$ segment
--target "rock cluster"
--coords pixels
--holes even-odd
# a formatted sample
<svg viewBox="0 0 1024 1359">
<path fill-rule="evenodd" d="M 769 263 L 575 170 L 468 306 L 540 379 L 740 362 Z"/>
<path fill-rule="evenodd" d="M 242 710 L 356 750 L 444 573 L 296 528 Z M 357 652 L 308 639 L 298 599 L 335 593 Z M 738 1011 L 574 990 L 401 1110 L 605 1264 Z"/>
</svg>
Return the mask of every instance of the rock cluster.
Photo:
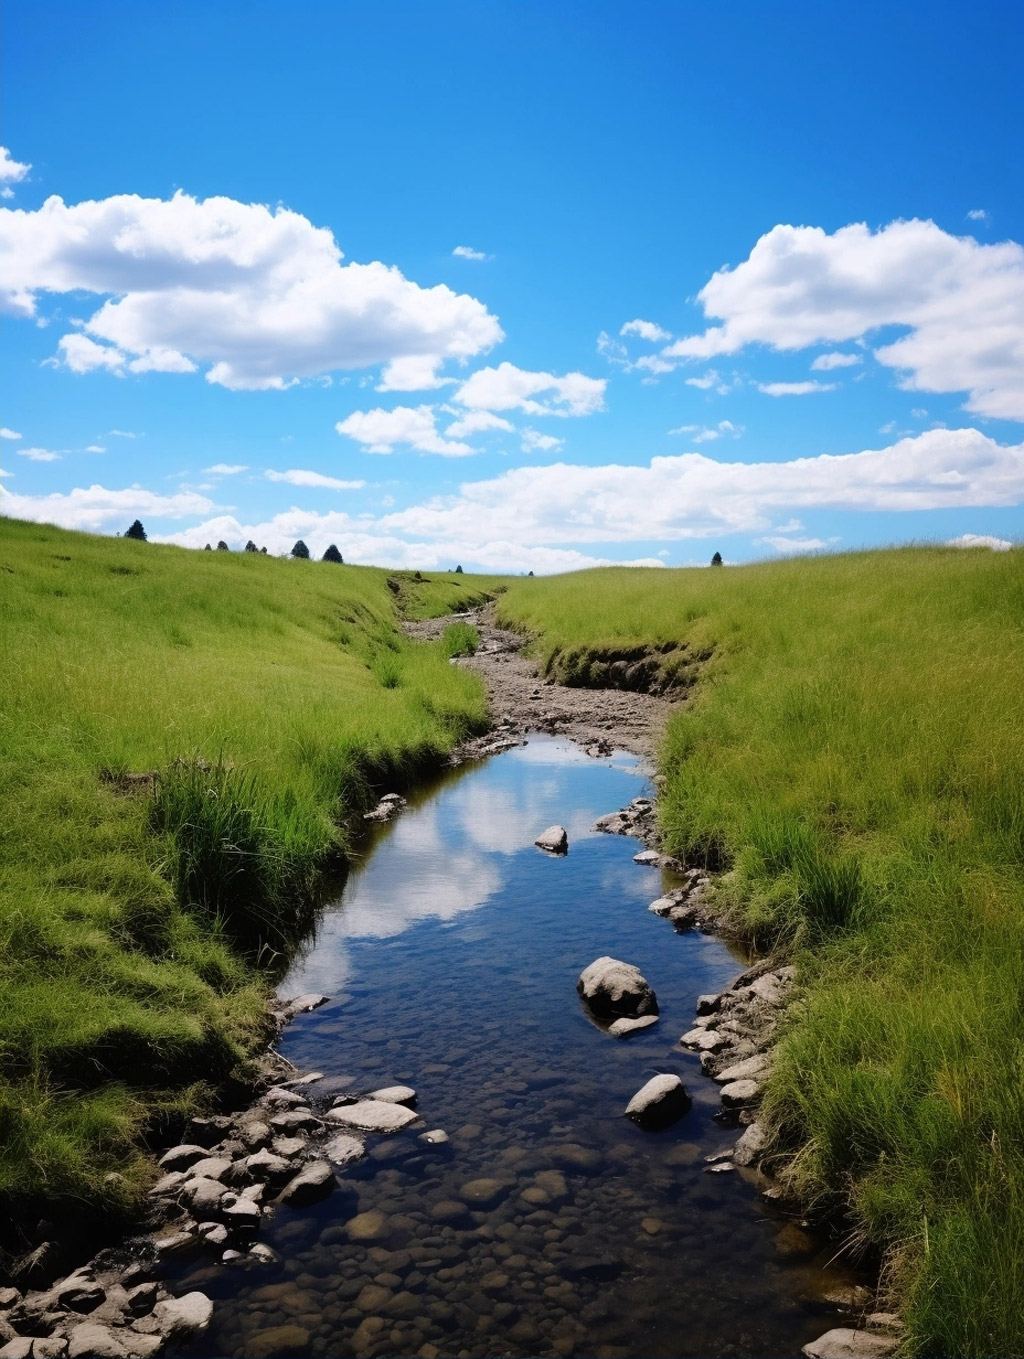
<svg viewBox="0 0 1024 1359">
<path fill-rule="evenodd" d="M 385 823 L 395 818 L 407 805 L 407 799 L 396 793 L 391 793 L 383 796 L 372 810 L 364 814 L 364 820 L 379 823 Z"/>
</svg>

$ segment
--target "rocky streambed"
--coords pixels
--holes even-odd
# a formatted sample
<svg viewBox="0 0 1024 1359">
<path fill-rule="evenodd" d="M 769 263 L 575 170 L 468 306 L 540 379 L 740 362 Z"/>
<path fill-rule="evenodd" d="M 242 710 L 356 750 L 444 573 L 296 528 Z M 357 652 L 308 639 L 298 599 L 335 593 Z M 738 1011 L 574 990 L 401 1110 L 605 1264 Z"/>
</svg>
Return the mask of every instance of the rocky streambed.
<svg viewBox="0 0 1024 1359">
<path fill-rule="evenodd" d="M 190 1124 L 182 1143 L 165 1151 L 153 1199 L 158 1229 L 56 1281 L 38 1258 L 0 1299 L 0 1358 L 58 1355 L 273 1355 L 641 1356 L 880 1354 L 893 1351 L 894 1319 L 874 1314 L 871 1292 L 774 1194 L 758 1162 L 764 1144 L 756 1114 L 773 1038 L 793 981 L 791 971 L 735 956 L 713 932 L 705 876 L 663 856 L 656 845 L 653 793 L 633 757 L 612 751 L 617 722 L 584 690 L 565 708 L 528 674 L 517 679 L 544 704 L 537 719 L 503 706 L 490 679 L 497 729 L 464 756 L 491 753 L 405 798 L 384 798 L 370 817 L 375 840 L 288 977 L 281 1035 L 252 1106 Z M 602 1014 L 583 982 L 589 966 L 611 962 L 636 970 L 656 1002 Z M 526 664 L 504 636 L 489 663 L 497 669 Z M 533 720 L 580 743 L 526 734 Z M 646 695 L 616 692 L 636 717 Z"/>
</svg>

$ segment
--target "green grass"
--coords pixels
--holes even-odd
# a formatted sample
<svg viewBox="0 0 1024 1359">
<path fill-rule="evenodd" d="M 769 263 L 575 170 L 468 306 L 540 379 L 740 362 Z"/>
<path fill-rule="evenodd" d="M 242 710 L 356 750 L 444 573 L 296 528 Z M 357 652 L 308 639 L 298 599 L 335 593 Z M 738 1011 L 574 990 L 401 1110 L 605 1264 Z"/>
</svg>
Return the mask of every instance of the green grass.
<svg viewBox="0 0 1024 1359">
<path fill-rule="evenodd" d="M 139 1137 L 209 1099 L 210 1088 L 245 1063 L 265 1034 L 266 985 L 309 919 L 324 880 L 350 848 L 349 824 L 386 785 L 405 784 L 485 722 L 484 692 L 477 678 L 450 664 L 443 646 L 408 643 L 396 623 L 399 604 L 423 616 L 477 601 L 499 584 L 486 578 L 437 574 L 417 583 L 411 574 L 232 553 L 198 553 L 122 539 L 112 540 L 4 519 L 0 521 L 0 579 L 3 583 L 1 864 L 0 869 L 0 1202 L 19 1211 L 31 1204 L 87 1204 L 97 1211 L 130 1212 L 151 1171 Z"/>
<path fill-rule="evenodd" d="M 445 628 L 441 638 L 441 648 L 449 658 L 474 655 L 479 645 L 479 632 L 475 627 L 462 621 L 458 621 L 449 625 Z"/>
<path fill-rule="evenodd" d="M 910 1354 L 986 1356 L 1024 1354 L 1024 551 L 998 553 L 920 548 L 792 561 L 713 571 L 610 570 L 513 583 L 499 604 L 502 621 L 535 633 L 540 657 L 553 672 L 625 646 L 683 642 L 706 658 L 693 699 L 670 723 L 660 759 L 667 782 L 660 813 L 671 849 L 727 868 L 720 897 L 740 929 L 798 959 L 803 994 L 790 1019 L 765 1104 L 792 1184 L 816 1207 L 846 1216 L 856 1241 L 882 1250 L 885 1280 L 908 1319 Z"/>
</svg>

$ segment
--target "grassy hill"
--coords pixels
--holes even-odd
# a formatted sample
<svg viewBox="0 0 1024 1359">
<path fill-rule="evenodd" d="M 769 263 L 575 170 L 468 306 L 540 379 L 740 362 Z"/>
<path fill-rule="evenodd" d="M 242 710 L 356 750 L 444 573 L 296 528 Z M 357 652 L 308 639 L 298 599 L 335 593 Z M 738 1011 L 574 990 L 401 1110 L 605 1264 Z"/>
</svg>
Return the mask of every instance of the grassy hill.
<svg viewBox="0 0 1024 1359">
<path fill-rule="evenodd" d="M 223 552 L 199 553 L 124 539 L 109 539 L 1 519 L 2 645 L 3 854 L 0 879 L 0 1201 L 73 1203 L 113 1212 L 130 1211 L 151 1171 L 137 1147 L 140 1133 L 204 1099 L 206 1088 L 242 1063 L 263 1036 L 265 984 L 304 922 L 326 873 L 338 866 L 349 843 L 348 824 L 386 784 L 403 783 L 485 722 L 483 688 L 473 676 L 448 664 L 444 648 L 406 643 L 395 621 L 399 596 L 411 613 L 436 614 L 478 598 L 496 582 L 478 577 L 433 574 L 423 583 L 404 573 Z"/>
<path fill-rule="evenodd" d="M 670 724 L 661 761 L 668 782 L 660 811 L 668 843 L 675 851 L 730 867 L 721 893 L 740 929 L 798 956 L 804 996 L 792 1016 L 765 1104 L 796 1188 L 822 1207 L 847 1211 L 854 1237 L 883 1249 L 886 1279 L 906 1311 L 914 1354 L 1024 1355 L 1024 551 L 907 549 L 711 570 L 651 571 L 619 569 L 516 582 L 499 603 L 503 621 L 537 634 L 539 655 L 549 670 L 581 683 L 608 657 L 631 647 L 660 646 L 686 681 L 699 673 L 692 704 Z"/>
</svg>

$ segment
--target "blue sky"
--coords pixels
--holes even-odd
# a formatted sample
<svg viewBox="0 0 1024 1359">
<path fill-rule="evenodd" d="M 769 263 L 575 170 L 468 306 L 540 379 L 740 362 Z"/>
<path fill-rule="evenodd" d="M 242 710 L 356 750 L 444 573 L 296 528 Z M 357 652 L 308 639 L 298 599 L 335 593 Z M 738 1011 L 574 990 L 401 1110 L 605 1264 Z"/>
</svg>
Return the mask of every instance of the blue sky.
<svg viewBox="0 0 1024 1359">
<path fill-rule="evenodd" d="M 316 552 L 336 541 L 348 561 L 544 572 L 609 560 L 677 564 L 919 540 L 1024 537 L 1024 211 L 1019 164 L 1024 8 L 1016 3 L 514 3 L 224 3 L 7 0 L 3 52 L 3 385 L 4 512 L 112 534 L 140 515 L 152 536 L 193 546 L 252 538 L 280 553 L 302 536 Z"/>
</svg>

